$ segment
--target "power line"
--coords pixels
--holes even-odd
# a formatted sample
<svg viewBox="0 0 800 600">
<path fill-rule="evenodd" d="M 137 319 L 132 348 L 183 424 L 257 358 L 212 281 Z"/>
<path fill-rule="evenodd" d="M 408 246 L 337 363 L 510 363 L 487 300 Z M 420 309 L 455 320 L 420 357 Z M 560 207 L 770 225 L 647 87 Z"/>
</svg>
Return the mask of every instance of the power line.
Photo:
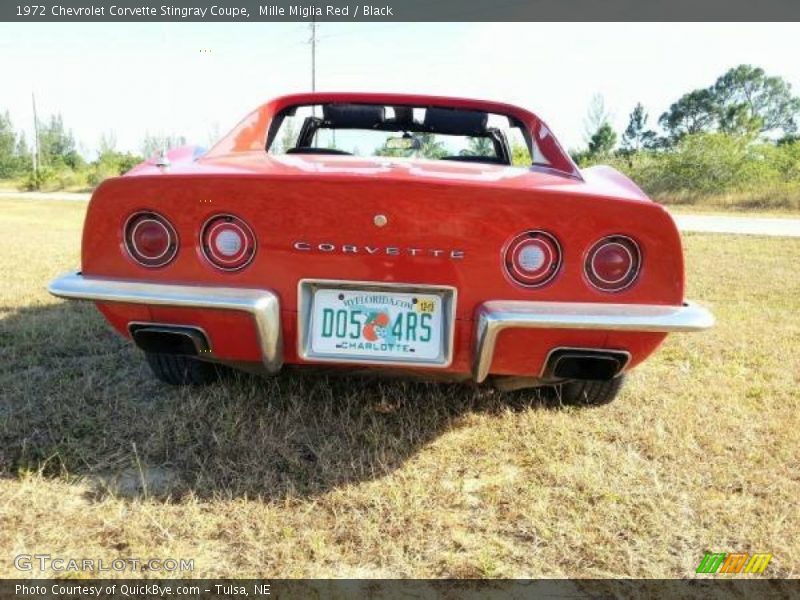
<svg viewBox="0 0 800 600">
<path fill-rule="evenodd" d="M 35 98 L 35 94 L 32 90 L 32 103 L 34 126 L 34 150 L 32 153 L 32 157 L 35 183 L 37 190 L 39 186 L 38 169 L 41 161 L 40 155 L 39 132 L 38 121 Z"/>
</svg>

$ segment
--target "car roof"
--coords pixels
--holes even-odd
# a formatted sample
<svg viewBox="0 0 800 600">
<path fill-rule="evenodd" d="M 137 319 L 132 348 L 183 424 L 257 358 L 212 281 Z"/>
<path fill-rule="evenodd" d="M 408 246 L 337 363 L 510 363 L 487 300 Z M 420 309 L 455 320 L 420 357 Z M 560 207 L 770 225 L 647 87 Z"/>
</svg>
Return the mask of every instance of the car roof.
<svg viewBox="0 0 800 600">
<path fill-rule="evenodd" d="M 289 107 L 296 106 L 335 103 L 356 103 L 392 105 L 398 106 L 441 107 L 483 111 L 513 117 L 525 126 L 552 169 L 570 177 L 581 179 L 580 171 L 567 153 L 561 146 L 547 125 L 536 114 L 517 106 L 500 102 L 445 96 L 389 93 L 335 92 L 313 92 L 281 96 L 263 104 L 252 112 L 231 131 L 209 150 L 206 157 L 214 157 L 244 152 L 265 151 L 269 128 L 277 115 Z"/>
</svg>

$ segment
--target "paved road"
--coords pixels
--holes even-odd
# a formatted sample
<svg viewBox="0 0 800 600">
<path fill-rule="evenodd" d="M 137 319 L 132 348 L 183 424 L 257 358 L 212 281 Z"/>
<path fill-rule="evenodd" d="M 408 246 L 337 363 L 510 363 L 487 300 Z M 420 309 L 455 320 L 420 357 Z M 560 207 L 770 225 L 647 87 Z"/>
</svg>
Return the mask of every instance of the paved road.
<svg viewBox="0 0 800 600">
<path fill-rule="evenodd" d="M 789 218 L 777 217 L 773 218 L 690 214 L 672 214 L 680 231 L 715 233 L 742 234 L 788 237 L 800 237 L 800 218 Z"/>
<path fill-rule="evenodd" d="M 20 199 L 43 200 L 55 200 L 78 201 L 88 201 L 91 195 L 90 193 L 60 192 L 28 192 L 8 191 L 0 190 L 0 199 Z"/>
<path fill-rule="evenodd" d="M 716 215 L 688 214 L 672 214 L 681 231 L 694 232 L 737 234 L 775 236 L 784 237 L 800 237 L 800 218 L 790 218 L 776 217 L 772 218 Z M 55 192 L 26 192 L 0 191 L 0 199 L 64 200 L 69 201 L 87 201 L 91 195 L 87 193 Z"/>
</svg>

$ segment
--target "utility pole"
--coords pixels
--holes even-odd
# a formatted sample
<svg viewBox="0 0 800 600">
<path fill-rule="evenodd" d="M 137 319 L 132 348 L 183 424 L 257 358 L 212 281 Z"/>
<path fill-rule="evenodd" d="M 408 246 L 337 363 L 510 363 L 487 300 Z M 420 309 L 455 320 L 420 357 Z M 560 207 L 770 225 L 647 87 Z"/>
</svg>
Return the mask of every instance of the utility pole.
<svg viewBox="0 0 800 600">
<path fill-rule="evenodd" d="M 316 26 L 315 17 L 312 17 L 311 28 L 311 37 L 310 41 L 311 47 L 311 84 L 312 92 L 316 92 L 316 78 L 315 74 L 316 70 Z"/>
<path fill-rule="evenodd" d="M 39 185 L 38 170 L 40 162 L 40 150 L 39 137 L 38 120 L 35 99 L 35 94 L 32 90 L 32 103 L 34 127 L 34 148 L 32 153 L 32 157 L 35 185 L 38 190 Z"/>
</svg>

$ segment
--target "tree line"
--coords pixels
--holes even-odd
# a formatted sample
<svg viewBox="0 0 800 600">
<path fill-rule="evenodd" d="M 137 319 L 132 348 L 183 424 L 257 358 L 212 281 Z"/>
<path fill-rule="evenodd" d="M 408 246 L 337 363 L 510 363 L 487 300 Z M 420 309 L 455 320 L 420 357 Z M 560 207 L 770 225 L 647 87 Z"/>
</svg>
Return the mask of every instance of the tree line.
<svg viewBox="0 0 800 600">
<path fill-rule="evenodd" d="M 694 201 L 711 196 L 725 197 L 731 203 L 800 208 L 800 98 L 796 97 L 787 81 L 752 65 L 739 65 L 728 70 L 707 87 L 690 91 L 677 98 L 652 126 L 646 108 L 640 102 L 633 107 L 624 130 L 618 135 L 611 123 L 611 116 L 600 95 L 593 98 L 586 120 L 586 147 L 570 152 L 582 168 L 600 163 L 609 164 L 628 174 L 650 195 L 663 202 Z M 11 179 L 29 189 L 77 187 L 93 187 L 107 177 L 122 174 L 136 164 L 163 149 L 186 144 L 184 137 L 145 135 L 139 153 L 117 151 L 113 133 L 101 136 L 96 159 L 89 162 L 78 152 L 72 132 L 66 128 L 60 114 L 36 122 L 38 145 L 27 140 L 24 133 L 15 130 L 8 112 L 0 113 L 0 179 Z M 423 139 L 423 155 L 433 157 L 445 151 L 431 137 Z M 530 159 L 523 148 L 514 148 L 514 164 L 529 163 Z M 477 139 L 465 152 L 478 155 L 487 151 Z"/>
<path fill-rule="evenodd" d="M 0 112 L 0 179 L 13 180 L 21 187 L 28 189 L 83 187 L 94 187 L 107 177 L 120 175 L 142 161 L 164 149 L 187 144 L 183 136 L 158 136 L 147 133 L 141 144 L 141 152 L 121 152 L 116 149 L 116 139 L 112 132 L 100 136 L 95 160 L 87 161 L 78 150 L 72 131 L 66 128 L 60 114 L 35 122 L 38 144 L 33 140 L 29 143 L 24 131 L 16 131 L 8 111 Z"/>
<path fill-rule="evenodd" d="M 750 65 L 739 65 L 728 70 L 707 87 L 685 93 L 672 103 L 651 128 L 646 108 L 639 102 L 631 111 L 626 128 L 619 137 L 611 124 L 611 117 L 599 95 L 592 100 L 586 121 L 586 148 L 572 152 L 573 158 L 583 167 L 601 163 L 612 165 L 631 176 L 644 190 L 660 200 L 692 202 L 707 196 L 725 196 L 732 204 L 800 208 L 800 138 L 797 133 L 800 122 L 800 99 L 793 94 L 790 84 L 782 78 L 769 75 L 761 68 Z"/>
</svg>

